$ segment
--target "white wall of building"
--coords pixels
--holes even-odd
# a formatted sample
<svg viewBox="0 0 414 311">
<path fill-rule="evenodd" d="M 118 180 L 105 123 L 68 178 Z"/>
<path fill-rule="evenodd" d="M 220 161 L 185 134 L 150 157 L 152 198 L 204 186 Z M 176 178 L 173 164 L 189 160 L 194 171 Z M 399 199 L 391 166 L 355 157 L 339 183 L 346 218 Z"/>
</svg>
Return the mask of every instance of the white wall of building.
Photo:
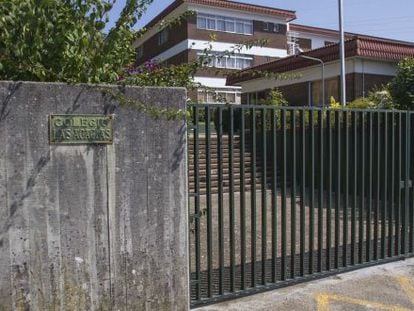
<svg viewBox="0 0 414 311">
<path fill-rule="evenodd" d="M 299 36 L 300 38 L 311 39 L 312 41 L 311 45 L 312 49 L 315 49 L 320 48 L 325 46 L 325 41 L 335 42 L 339 42 L 338 38 L 336 37 L 329 36 L 325 36 L 314 34 L 299 32 Z"/>
<path fill-rule="evenodd" d="M 189 49 L 198 50 L 203 50 L 211 47 L 211 52 L 220 52 L 231 51 L 235 48 L 235 43 L 217 42 L 212 42 L 201 40 L 186 39 L 171 48 L 156 56 L 152 60 L 163 61 Z M 243 54 L 271 57 L 279 57 L 279 58 L 287 56 L 287 51 L 284 49 L 275 49 L 277 48 L 260 47 L 256 46 L 249 49 L 245 47 L 241 49 L 240 53 Z"/>
<path fill-rule="evenodd" d="M 212 77 L 202 77 L 196 76 L 195 78 L 194 76 L 194 81 L 203 85 L 211 88 L 215 88 L 232 89 L 237 89 L 241 90 L 241 87 L 235 86 L 227 86 L 226 83 L 226 78 Z"/>
</svg>

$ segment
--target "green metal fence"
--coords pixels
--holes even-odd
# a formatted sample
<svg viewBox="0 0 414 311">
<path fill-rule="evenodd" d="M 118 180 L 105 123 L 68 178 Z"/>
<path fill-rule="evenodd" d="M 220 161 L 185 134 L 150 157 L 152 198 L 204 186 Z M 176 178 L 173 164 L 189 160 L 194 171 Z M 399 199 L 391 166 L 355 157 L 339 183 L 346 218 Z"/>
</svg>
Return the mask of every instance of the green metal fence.
<svg viewBox="0 0 414 311">
<path fill-rule="evenodd" d="M 382 263 L 410 256 L 414 253 L 414 206 L 412 181 L 414 173 L 412 140 L 414 133 L 414 113 L 401 111 L 358 110 L 255 106 L 209 105 L 191 105 L 192 121 L 188 129 L 189 159 L 189 177 L 191 302 L 193 307 L 226 299 L 254 293 L 370 265 Z M 208 125 L 201 132 L 199 122 L 215 125 L 215 129 Z"/>
</svg>

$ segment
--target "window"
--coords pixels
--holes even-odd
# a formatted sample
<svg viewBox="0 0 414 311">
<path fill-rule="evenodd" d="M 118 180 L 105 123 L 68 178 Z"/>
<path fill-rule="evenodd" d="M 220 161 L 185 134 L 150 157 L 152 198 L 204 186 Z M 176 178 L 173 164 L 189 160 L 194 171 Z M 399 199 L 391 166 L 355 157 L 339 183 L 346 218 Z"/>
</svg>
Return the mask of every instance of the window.
<svg viewBox="0 0 414 311">
<path fill-rule="evenodd" d="M 299 34 L 295 32 L 288 32 L 287 37 L 288 55 L 295 55 L 299 46 L 299 40 L 298 36 Z"/>
<path fill-rule="evenodd" d="M 166 29 L 164 29 L 160 32 L 158 34 L 158 45 L 161 45 L 168 41 L 168 29 L 164 28 Z"/>
<path fill-rule="evenodd" d="M 207 29 L 211 30 L 215 30 L 216 28 L 216 20 L 214 19 L 207 19 Z"/>
<path fill-rule="evenodd" d="M 336 44 L 336 42 L 328 41 L 324 41 L 324 45 L 326 46 Z"/>
<path fill-rule="evenodd" d="M 338 78 L 333 78 L 325 80 L 325 104 L 329 103 L 329 101 L 332 95 L 335 99 L 339 99 L 339 87 Z M 322 105 L 321 93 L 321 89 L 322 85 L 321 80 L 317 80 L 319 81 L 313 81 L 311 85 L 312 91 L 312 105 L 314 106 L 318 106 Z"/>
<path fill-rule="evenodd" d="M 216 97 L 216 93 L 212 91 L 198 91 L 197 98 L 198 102 L 203 103 L 213 103 L 217 101 Z"/>
<path fill-rule="evenodd" d="M 246 34 L 253 34 L 253 24 L 251 24 L 245 23 L 244 26 L 244 30 Z"/>
<path fill-rule="evenodd" d="M 223 31 L 223 33 L 226 29 L 225 24 L 225 20 L 223 19 L 218 19 L 217 22 L 217 30 L 219 31 Z"/>
<path fill-rule="evenodd" d="M 198 16 L 197 19 L 197 28 L 200 29 L 207 29 L 207 21 L 206 17 L 204 17 Z"/>
<path fill-rule="evenodd" d="M 236 22 L 236 32 L 239 33 L 244 33 L 244 24 L 241 22 Z"/>
<path fill-rule="evenodd" d="M 214 103 L 218 102 L 234 104 L 240 104 L 241 102 L 241 95 L 239 92 L 231 90 L 227 91 L 217 90 L 207 91 L 199 90 L 198 93 L 197 98 L 198 102 L 203 103 Z"/>
<path fill-rule="evenodd" d="M 198 91 L 197 97 L 197 101 L 201 103 L 205 103 L 206 101 L 206 94 L 207 96 L 206 92 L 202 91 Z"/>
<path fill-rule="evenodd" d="M 226 18 L 225 23 L 225 31 L 228 32 L 235 32 L 235 20 L 231 18 Z M 243 33 L 242 31 L 241 33 Z"/>
<path fill-rule="evenodd" d="M 228 17 L 212 15 L 200 13 L 197 16 L 197 28 L 200 29 L 212 30 L 250 35 L 254 34 L 253 33 L 253 22 L 248 20 L 239 19 Z"/>
<path fill-rule="evenodd" d="M 263 31 L 268 32 L 280 33 L 282 28 L 280 24 L 276 24 L 269 22 L 264 22 L 263 25 Z"/>
<path fill-rule="evenodd" d="M 237 68 L 236 65 L 236 61 L 235 63 L 236 57 L 229 56 L 231 57 L 224 57 L 224 58 L 226 61 L 225 67 L 223 68 Z"/>
<path fill-rule="evenodd" d="M 217 53 L 217 54 L 209 56 L 204 60 L 203 65 L 209 67 L 223 68 L 230 69 L 244 69 L 253 66 L 253 57 L 246 55 L 241 54 L 235 55 L 226 55 L 222 53 Z M 201 57 L 205 54 L 202 53 L 198 53 L 198 56 Z"/>
</svg>

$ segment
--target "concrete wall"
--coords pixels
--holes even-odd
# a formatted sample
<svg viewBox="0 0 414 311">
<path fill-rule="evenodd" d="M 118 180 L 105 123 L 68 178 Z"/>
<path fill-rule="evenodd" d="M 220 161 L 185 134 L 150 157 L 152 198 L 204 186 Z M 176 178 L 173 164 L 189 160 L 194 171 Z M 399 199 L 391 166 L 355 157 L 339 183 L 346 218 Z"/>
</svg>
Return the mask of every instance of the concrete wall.
<svg viewBox="0 0 414 311">
<path fill-rule="evenodd" d="M 0 82 L 0 310 L 188 310 L 188 283 L 186 157 L 186 128 L 184 120 L 169 121 L 153 119 L 133 108 L 119 107 L 118 103 L 94 87 L 78 85 Z M 111 113 L 115 115 L 113 145 L 88 145 L 68 146 L 50 145 L 48 139 L 48 117 L 50 113 L 97 114 Z M 184 89 L 144 88 L 127 88 L 122 91 L 125 96 L 158 106 L 184 108 L 186 95 Z"/>
</svg>

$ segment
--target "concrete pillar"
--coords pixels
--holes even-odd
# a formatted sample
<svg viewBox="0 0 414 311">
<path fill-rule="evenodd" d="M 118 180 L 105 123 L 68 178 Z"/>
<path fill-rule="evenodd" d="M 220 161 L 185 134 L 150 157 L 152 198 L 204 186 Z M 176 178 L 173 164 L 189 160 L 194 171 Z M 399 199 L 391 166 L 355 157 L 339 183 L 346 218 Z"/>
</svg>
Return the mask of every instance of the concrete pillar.
<svg viewBox="0 0 414 311">
<path fill-rule="evenodd" d="M 174 120 L 154 119 L 133 107 L 125 107 L 101 88 L 106 88 L 140 104 L 185 109 L 186 93 L 184 89 L 172 88 L 124 88 L 58 84 L 0 82 L 0 310 L 175 310 L 187 310 L 189 306 L 187 231 L 186 126 L 184 119 Z M 50 145 L 48 135 L 48 115 L 57 113 L 76 114 L 114 114 L 114 143 L 107 145 Z"/>
</svg>

